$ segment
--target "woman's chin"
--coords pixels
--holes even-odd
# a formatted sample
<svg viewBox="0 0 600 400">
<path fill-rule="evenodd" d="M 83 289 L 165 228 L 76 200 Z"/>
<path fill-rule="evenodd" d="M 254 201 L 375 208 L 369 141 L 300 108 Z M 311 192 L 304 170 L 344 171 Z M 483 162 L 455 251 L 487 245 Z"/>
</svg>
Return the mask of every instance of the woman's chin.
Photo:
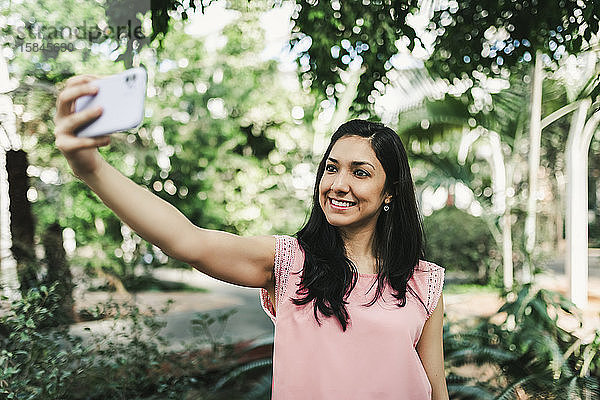
<svg viewBox="0 0 600 400">
<path fill-rule="evenodd" d="M 337 227 L 342 227 L 350 225 L 353 221 L 350 219 L 344 216 L 336 215 L 330 216 L 332 215 L 326 215 L 326 218 L 330 225 Z"/>
</svg>

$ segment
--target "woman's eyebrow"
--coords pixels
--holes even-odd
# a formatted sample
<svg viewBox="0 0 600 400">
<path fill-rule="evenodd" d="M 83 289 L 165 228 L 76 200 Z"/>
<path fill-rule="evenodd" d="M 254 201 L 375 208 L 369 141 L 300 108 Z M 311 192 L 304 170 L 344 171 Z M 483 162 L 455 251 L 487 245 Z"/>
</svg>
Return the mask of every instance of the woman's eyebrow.
<svg viewBox="0 0 600 400">
<path fill-rule="evenodd" d="M 367 161 L 353 161 L 352 160 L 351 165 L 356 166 L 369 165 L 374 171 L 375 169 L 375 168 L 372 164 Z M 328 161 L 329 160 L 335 163 L 339 164 L 339 161 L 331 157 L 328 157 Z"/>
</svg>

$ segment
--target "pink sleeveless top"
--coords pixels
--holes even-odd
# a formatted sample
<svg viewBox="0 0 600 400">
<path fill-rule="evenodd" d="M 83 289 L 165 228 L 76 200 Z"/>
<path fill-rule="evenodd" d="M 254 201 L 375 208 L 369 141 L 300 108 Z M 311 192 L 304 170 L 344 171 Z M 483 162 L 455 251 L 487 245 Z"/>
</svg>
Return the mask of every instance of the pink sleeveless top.
<svg viewBox="0 0 600 400">
<path fill-rule="evenodd" d="M 338 320 L 333 316 L 328 318 L 318 313 L 321 326 L 315 321 L 312 302 L 304 306 L 297 306 L 289 299 L 301 297 L 295 293 L 299 286 L 304 262 L 304 253 L 296 238 L 276 235 L 275 274 L 275 295 L 277 299 L 276 311 L 265 288 L 260 291 L 261 305 L 275 325 L 273 364 L 272 400 L 324 399 L 364 400 L 368 399 L 431 400 L 431 386 L 415 347 L 418 342 L 425 322 L 431 314 L 441 295 L 444 277 L 444 268 L 422 260 L 408 283 L 427 306 L 429 314 L 418 300 L 407 290 L 405 307 L 398 308 L 389 284 L 379 300 L 370 307 L 361 306 L 371 301 L 377 288 L 376 274 L 360 274 L 356 285 L 347 300 L 347 310 L 350 317 L 346 332 L 343 332 Z"/>
</svg>

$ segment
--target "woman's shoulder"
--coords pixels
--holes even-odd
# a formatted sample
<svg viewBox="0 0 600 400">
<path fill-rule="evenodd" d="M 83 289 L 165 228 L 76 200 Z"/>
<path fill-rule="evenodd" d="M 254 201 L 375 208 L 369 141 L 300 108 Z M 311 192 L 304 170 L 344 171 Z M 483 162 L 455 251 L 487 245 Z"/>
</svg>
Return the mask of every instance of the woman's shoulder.
<svg viewBox="0 0 600 400">
<path fill-rule="evenodd" d="M 413 275 L 411 278 L 411 285 L 417 292 L 422 301 L 424 301 L 428 311 L 427 316 L 428 318 L 437 303 L 443 290 L 445 274 L 445 268 L 442 267 L 432 262 L 424 260 L 420 260 L 419 264 L 415 267 Z"/>
<path fill-rule="evenodd" d="M 443 283 L 446 269 L 432 262 L 424 260 L 420 260 L 419 264 L 415 268 L 412 276 L 410 280 L 413 281 L 413 287 L 420 291 L 426 292 L 438 290 L 438 287 L 443 286 Z"/>
<path fill-rule="evenodd" d="M 279 240 L 297 242 L 297 238 L 294 236 L 286 234 L 274 234 L 272 236 Z"/>
<path fill-rule="evenodd" d="M 276 252 L 275 260 L 277 265 L 277 261 L 282 262 L 288 264 L 295 262 L 303 262 L 304 254 L 304 250 L 296 237 L 290 235 L 283 234 L 279 235 L 271 235 L 276 238 L 275 254 Z"/>
<path fill-rule="evenodd" d="M 298 240 L 295 236 L 284 234 L 277 234 L 272 236 L 276 239 L 276 244 L 278 248 L 282 250 L 284 249 L 294 251 L 302 248 Z"/>
<path fill-rule="evenodd" d="M 426 273 L 437 272 L 437 273 L 445 271 L 445 268 L 438 265 L 432 262 L 424 260 L 419 260 L 419 262 L 415 267 L 414 272 L 417 273 Z"/>
</svg>

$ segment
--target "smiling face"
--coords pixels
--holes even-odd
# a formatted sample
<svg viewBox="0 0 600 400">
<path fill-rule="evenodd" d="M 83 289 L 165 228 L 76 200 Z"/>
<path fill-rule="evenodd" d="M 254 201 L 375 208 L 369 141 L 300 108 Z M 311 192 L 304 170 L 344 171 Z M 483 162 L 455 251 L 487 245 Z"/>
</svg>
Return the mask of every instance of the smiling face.
<svg viewBox="0 0 600 400">
<path fill-rule="evenodd" d="M 392 197 L 384 193 L 386 178 L 385 171 L 376 156 L 368 139 L 357 136 L 344 136 L 337 141 L 332 148 L 325 165 L 325 170 L 319 184 L 319 199 L 320 205 L 329 223 L 344 230 L 370 229 L 374 230 L 377 219 L 382 209 L 384 202 L 388 203 Z"/>
</svg>

